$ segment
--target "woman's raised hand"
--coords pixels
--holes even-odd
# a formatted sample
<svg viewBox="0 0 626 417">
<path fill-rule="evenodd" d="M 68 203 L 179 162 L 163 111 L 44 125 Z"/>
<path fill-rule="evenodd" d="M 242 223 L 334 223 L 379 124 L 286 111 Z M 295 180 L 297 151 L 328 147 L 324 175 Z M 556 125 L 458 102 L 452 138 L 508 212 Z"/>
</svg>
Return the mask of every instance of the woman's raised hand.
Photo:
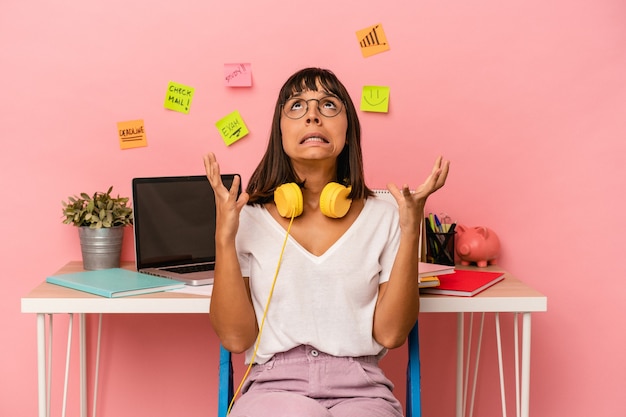
<svg viewBox="0 0 626 417">
<path fill-rule="evenodd" d="M 432 194 L 444 186 L 448 175 L 450 162 L 444 159 L 441 156 L 437 158 L 430 174 L 421 185 L 417 187 L 413 193 L 410 190 L 408 185 L 404 184 L 401 190 L 393 183 L 388 184 L 387 188 L 394 197 L 399 207 L 401 229 L 410 228 L 418 233 L 422 218 L 426 200 Z"/>
<path fill-rule="evenodd" d="M 214 191 L 216 206 L 216 239 L 221 238 L 234 238 L 237 232 L 239 223 L 239 215 L 243 207 L 247 203 L 249 196 L 245 191 L 237 196 L 241 180 L 240 176 L 236 175 L 233 181 L 231 188 L 227 189 L 223 183 L 221 177 L 219 165 L 213 153 L 208 153 L 203 157 L 207 177 Z"/>
</svg>

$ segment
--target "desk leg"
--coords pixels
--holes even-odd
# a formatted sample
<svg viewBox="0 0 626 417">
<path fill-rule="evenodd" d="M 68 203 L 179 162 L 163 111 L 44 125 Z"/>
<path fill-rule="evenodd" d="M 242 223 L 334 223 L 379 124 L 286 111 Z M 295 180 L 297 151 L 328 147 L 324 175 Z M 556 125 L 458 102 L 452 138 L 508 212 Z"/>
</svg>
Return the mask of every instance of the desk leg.
<svg viewBox="0 0 626 417">
<path fill-rule="evenodd" d="M 47 397 L 46 393 L 47 389 L 46 385 L 46 349 L 45 326 L 45 314 L 41 313 L 37 313 L 37 352 L 38 374 L 38 413 L 39 417 L 47 417 Z"/>
<path fill-rule="evenodd" d="M 80 367 L 80 417 L 87 417 L 87 388 L 86 353 L 86 313 L 79 313 L 79 345 Z"/>
<path fill-rule="evenodd" d="M 456 417 L 463 417 L 463 377 L 464 337 L 464 313 L 457 313 L 457 370 L 456 393 Z"/>
<path fill-rule="evenodd" d="M 531 341 L 531 313 L 526 311 L 523 315 L 522 342 L 522 363 L 521 386 L 521 417 L 529 417 L 529 404 L 530 374 L 530 363 Z"/>
<path fill-rule="evenodd" d="M 51 377 L 51 369 L 48 370 L 48 375 L 46 375 L 46 337 L 45 333 L 46 327 L 45 323 L 46 313 L 37 313 L 37 343 L 38 385 L 38 417 L 48 417 L 49 413 L 49 405 L 48 401 L 50 393 L 48 391 L 51 382 L 46 379 Z M 81 417 L 87 417 L 87 400 L 86 355 L 86 327 L 85 314 L 80 314 L 80 326 L 79 330 L 80 348 L 80 413 Z M 52 330 L 52 315 L 50 315 L 50 333 Z M 50 335 L 49 346 L 52 347 L 52 335 Z M 48 361 L 52 362 L 51 352 L 50 351 Z M 71 324 L 68 332 L 71 336 Z M 68 351 L 70 349 L 68 340 Z"/>
<path fill-rule="evenodd" d="M 522 327 L 521 378 L 518 378 L 517 365 L 517 348 L 518 350 L 517 338 L 515 341 L 516 393 L 521 390 L 521 399 L 516 409 L 521 408 L 521 413 L 517 413 L 518 416 L 525 417 L 529 417 L 529 413 L 530 369 L 531 341 L 531 312 L 522 313 Z M 463 417 L 465 413 L 464 394 L 466 387 L 464 380 L 464 356 L 465 352 L 464 337 L 464 313 L 457 313 L 457 368 L 456 395 L 456 417 Z M 502 371 L 503 369 L 500 336 L 499 318 L 496 312 L 496 333 L 498 348 L 498 356 L 500 376 L 502 403 L 502 411 L 504 417 L 506 415 L 504 384 Z M 473 409 L 473 398 L 474 394 L 472 392 L 472 404 L 470 408 L 470 414 Z M 516 338 L 518 333 L 516 325 L 514 332 Z M 515 324 L 517 324 L 517 317 L 518 313 L 514 316 Z M 476 382 L 476 375 L 474 375 L 474 389 Z M 479 337 L 479 342 L 482 338 L 482 331 Z M 516 389 L 519 382 L 520 390 Z"/>
</svg>

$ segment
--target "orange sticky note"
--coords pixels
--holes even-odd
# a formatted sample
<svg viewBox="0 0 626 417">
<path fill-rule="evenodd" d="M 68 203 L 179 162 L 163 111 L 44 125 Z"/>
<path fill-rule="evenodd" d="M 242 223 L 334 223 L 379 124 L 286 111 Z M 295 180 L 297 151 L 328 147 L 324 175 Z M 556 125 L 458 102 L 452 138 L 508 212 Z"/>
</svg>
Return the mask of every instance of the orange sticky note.
<svg viewBox="0 0 626 417">
<path fill-rule="evenodd" d="M 117 123 L 120 146 L 121 149 L 125 149 L 141 147 L 147 147 L 147 142 L 143 120 L 134 120 L 132 121 L 126 121 Z"/>
<path fill-rule="evenodd" d="M 361 50 L 363 57 L 368 57 L 386 51 L 390 49 L 386 36 L 381 23 L 380 23 L 373 26 L 357 31 L 356 34 Z"/>
</svg>

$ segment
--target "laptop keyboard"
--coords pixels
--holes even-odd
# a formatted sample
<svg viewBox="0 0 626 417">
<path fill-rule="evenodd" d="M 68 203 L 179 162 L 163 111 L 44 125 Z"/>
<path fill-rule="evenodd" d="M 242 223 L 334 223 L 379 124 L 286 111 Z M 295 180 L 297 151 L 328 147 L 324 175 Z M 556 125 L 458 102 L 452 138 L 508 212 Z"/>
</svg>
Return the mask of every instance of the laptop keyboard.
<svg viewBox="0 0 626 417">
<path fill-rule="evenodd" d="M 210 263 L 193 265 L 175 267 L 163 268 L 164 271 L 179 273 L 183 274 L 192 273 L 196 272 L 209 271 L 214 269 L 214 264 Z"/>
</svg>

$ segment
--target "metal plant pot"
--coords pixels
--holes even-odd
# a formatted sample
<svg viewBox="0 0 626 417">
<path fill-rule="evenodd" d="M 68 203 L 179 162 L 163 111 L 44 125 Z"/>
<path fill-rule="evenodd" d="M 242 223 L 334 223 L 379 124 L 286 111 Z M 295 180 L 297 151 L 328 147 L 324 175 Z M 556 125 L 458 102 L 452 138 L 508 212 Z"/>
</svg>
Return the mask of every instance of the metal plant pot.
<svg viewBox="0 0 626 417">
<path fill-rule="evenodd" d="M 96 270 L 120 267 L 120 259 L 124 230 L 124 225 L 108 228 L 91 229 L 88 227 L 79 227 L 78 231 L 80 239 L 84 270 Z"/>
</svg>

